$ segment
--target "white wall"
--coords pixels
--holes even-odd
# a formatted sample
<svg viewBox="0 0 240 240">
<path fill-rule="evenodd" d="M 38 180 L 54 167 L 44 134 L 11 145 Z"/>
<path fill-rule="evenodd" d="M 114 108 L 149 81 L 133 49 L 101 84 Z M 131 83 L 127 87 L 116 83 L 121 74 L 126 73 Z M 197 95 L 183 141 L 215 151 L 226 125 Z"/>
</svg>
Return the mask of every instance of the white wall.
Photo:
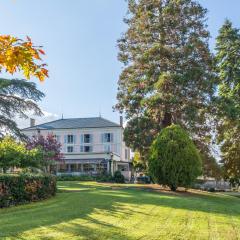
<svg viewBox="0 0 240 240">
<path fill-rule="evenodd" d="M 112 133 L 113 135 L 113 142 L 111 143 L 107 143 L 105 144 L 110 144 L 111 146 L 111 151 L 116 154 L 120 156 L 121 161 L 130 161 L 130 152 L 129 148 L 126 148 L 125 144 L 123 141 L 123 129 L 119 127 L 119 128 L 113 127 L 115 128 L 100 128 L 72 129 L 59 129 L 48 131 L 50 130 L 40 130 L 40 134 L 44 136 L 46 136 L 49 134 L 57 135 L 60 139 L 60 143 L 62 144 L 62 153 L 66 153 L 67 146 L 73 146 L 74 148 L 74 154 L 78 153 L 81 154 L 80 151 L 81 142 L 80 137 L 83 134 L 92 134 L 93 136 L 93 141 L 91 145 L 93 146 L 93 153 L 100 153 L 105 151 L 104 147 L 105 143 L 103 143 L 102 142 L 101 134 L 106 133 Z M 64 141 L 64 136 L 66 136 L 67 135 L 75 135 L 76 137 L 76 142 L 73 144 L 65 144 Z M 27 135 L 29 137 L 31 137 L 38 134 L 36 130 L 35 131 L 29 130 L 24 130 L 23 133 Z M 127 149 L 128 153 L 127 159 L 125 155 L 125 149 Z"/>
</svg>

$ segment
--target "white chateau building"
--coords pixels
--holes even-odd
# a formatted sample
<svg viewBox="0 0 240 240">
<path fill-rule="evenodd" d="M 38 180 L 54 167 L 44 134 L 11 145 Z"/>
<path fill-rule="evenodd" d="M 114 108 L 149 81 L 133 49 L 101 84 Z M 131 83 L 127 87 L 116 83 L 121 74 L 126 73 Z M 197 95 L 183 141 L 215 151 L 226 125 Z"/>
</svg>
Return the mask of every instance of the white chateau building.
<svg viewBox="0 0 240 240">
<path fill-rule="evenodd" d="M 130 149 L 126 147 L 123 138 L 123 133 L 122 118 L 120 118 L 120 124 L 115 123 L 100 117 L 95 117 L 91 118 L 78 118 L 62 119 L 38 125 L 36 125 L 32 119 L 30 128 L 22 129 L 22 132 L 29 137 L 39 135 L 46 136 L 49 134 L 53 134 L 62 146 L 62 152 L 64 155 L 64 163 L 57 166 L 57 175 L 63 175 L 67 174 L 76 175 L 82 175 L 86 174 L 95 175 L 102 171 L 105 171 L 112 174 L 117 170 L 120 170 L 126 179 L 130 180 L 131 176 L 130 165 L 131 160 L 130 157 Z"/>
</svg>

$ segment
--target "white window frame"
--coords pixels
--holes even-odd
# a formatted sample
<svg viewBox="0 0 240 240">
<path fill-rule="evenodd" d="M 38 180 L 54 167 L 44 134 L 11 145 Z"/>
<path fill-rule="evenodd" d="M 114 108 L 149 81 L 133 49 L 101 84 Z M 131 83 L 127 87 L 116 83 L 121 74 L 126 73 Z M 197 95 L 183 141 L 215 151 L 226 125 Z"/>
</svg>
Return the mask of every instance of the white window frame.
<svg viewBox="0 0 240 240">
<path fill-rule="evenodd" d="M 74 147 L 72 146 L 67 146 L 67 153 L 71 153 L 74 152 Z M 72 151 L 69 151 L 69 149 L 72 149 Z"/>
</svg>

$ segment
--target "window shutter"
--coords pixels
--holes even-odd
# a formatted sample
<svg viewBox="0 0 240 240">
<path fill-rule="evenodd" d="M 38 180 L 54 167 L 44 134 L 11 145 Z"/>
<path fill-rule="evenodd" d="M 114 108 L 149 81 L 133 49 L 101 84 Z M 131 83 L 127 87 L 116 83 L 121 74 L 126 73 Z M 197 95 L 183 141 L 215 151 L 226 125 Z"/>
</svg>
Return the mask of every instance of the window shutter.
<svg viewBox="0 0 240 240">
<path fill-rule="evenodd" d="M 84 142 L 84 135 L 82 133 L 80 136 L 80 143 L 83 144 Z"/>
<path fill-rule="evenodd" d="M 76 141 L 76 135 L 73 135 L 73 142 L 75 145 Z"/>
<path fill-rule="evenodd" d="M 101 137 L 101 142 L 104 143 L 104 134 L 102 132 Z"/>
<path fill-rule="evenodd" d="M 67 143 L 67 135 L 65 135 L 64 138 L 64 143 Z"/>
<path fill-rule="evenodd" d="M 64 146 L 63 151 L 65 154 L 67 152 L 67 148 L 68 147 Z"/>
<path fill-rule="evenodd" d="M 80 152 L 84 152 L 84 146 L 80 146 Z"/>
<path fill-rule="evenodd" d="M 60 143 L 61 143 L 61 136 L 57 135 L 56 138 L 57 142 Z"/>
<path fill-rule="evenodd" d="M 90 143 L 93 143 L 93 134 L 90 134 Z"/>
<path fill-rule="evenodd" d="M 110 142 L 113 142 L 114 138 L 113 140 L 113 133 L 110 133 Z"/>
</svg>

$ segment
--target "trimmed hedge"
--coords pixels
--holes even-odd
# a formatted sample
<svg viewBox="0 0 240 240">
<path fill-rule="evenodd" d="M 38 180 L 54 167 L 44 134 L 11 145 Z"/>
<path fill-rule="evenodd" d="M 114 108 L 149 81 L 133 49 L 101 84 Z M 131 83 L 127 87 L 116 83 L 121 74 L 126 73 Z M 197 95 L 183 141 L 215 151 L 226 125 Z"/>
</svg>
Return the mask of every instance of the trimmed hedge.
<svg viewBox="0 0 240 240">
<path fill-rule="evenodd" d="M 56 194 L 56 177 L 51 175 L 35 175 L 23 174 L 21 175 L 0 175 L 0 208 L 7 207 L 24 203 L 36 201 L 48 198 Z"/>
</svg>

